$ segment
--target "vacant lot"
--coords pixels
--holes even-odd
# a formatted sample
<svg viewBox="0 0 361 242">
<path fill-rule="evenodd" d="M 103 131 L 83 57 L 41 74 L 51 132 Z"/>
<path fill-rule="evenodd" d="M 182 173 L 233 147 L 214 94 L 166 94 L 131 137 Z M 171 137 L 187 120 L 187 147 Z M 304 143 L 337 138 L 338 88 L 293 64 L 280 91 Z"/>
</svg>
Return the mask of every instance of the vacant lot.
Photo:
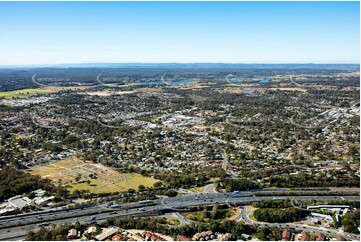
<svg viewBox="0 0 361 242">
<path fill-rule="evenodd" d="M 57 92 L 65 90 L 85 90 L 90 88 L 94 86 L 77 85 L 79 86 L 69 86 L 65 87 L 61 86 L 47 86 L 42 89 L 45 90 L 54 92 Z"/>
<path fill-rule="evenodd" d="M 80 190 L 88 190 L 93 193 L 118 192 L 125 191 L 130 188 L 137 189 L 139 185 L 151 186 L 159 180 L 146 177 L 133 173 L 120 173 L 111 168 L 105 166 L 101 164 L 88 162 L 83 161 L 75 157 L 67 159 L 51 164 L 37 167 L 29 170 L 30 174 L 39 175 L 45 178 L 48 178 L 56 182 L 60 179 L 70 186 L 69 191 Z M 79 180 L 76 181 L 77 176 Z"/>
<path fill-rule="evenodd" d="M 0 97 L 3 97 L 9 99 L 14 97 L 15 98 L 24 98 L 33 95 L 42 94 L 46 93 L 57 92 L 53 90 L 40 89 L 40 88 L 38 89 L 24 89 L 12 91 L 2 92 L 0 92 Z"/>
<path fill-rule="evenodd" d="M 135 92 L 133 91 L 115 91 L 117 92 L 109 91 L 98 91 L 96 92 L 86 92 L 85 94 L 93 96 L 110 96 L 115 94 L 118 95 L 131 94 Z M 81 92 L 80 94 L 82 94 Z"/>
</svg>

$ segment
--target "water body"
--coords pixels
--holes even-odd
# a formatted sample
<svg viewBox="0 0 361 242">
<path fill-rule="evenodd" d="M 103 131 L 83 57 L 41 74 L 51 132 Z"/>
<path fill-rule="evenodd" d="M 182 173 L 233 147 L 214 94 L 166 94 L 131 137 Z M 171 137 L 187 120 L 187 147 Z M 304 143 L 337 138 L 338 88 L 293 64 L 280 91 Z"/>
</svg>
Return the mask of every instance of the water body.
<svg viewBox="0 0 361 242">
<path fill-rule="evenodd" d="M 258 83 L 267 83 L 273 80 L 271 79 L 273 78 L 265 78 L 259 81 L 261 82 Z"/>
</svg>

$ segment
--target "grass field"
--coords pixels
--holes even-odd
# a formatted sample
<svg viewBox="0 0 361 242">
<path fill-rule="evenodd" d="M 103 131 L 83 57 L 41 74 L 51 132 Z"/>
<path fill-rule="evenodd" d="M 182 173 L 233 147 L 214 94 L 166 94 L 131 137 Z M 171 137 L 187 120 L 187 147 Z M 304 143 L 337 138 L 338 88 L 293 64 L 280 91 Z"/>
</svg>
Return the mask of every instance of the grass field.
<svg viewBox="0 0 361 242">
<path fill-rule="evenodd" d="M 14 97 L 17 98 L 24 98 L 32 95 L 49 93 L 56 92 L 52 90 L 40 89 L 40 88 L 38 89 L 25 89 L 10 91 L 4 92 L 0 92 L 0 97 L 3 97 L 9 99 Z"/>
<path fill-rule="evenodd" d="M 190 191 L 197 193 L 203 192 L 203 191 L 205 187 L 206 186 L 203 186 L 199 187 L 189 188 Z"/>
<path fill-rule="evenodd" d="M 85 162 L 77 158 L 73 157 L 51 164 L 37 167 L 28 171 L 34 175 L 39 175 L 45 178 L 48 178 L 56 182 L 60 179 L 66 184 L 68 184 L 71 192 L 75 190 L 88 190 L 93 193 L 98 193 L 119 192 L 128 190 L 129 188 L 138 189 L 139 184 L 147 187 L 151 186 L 159 180 L 141 176 L 141 175 L 134 173 L 119 173 L 113 169 L 97 163 Z M 89 178 L 90 174 L 96 174 L 97 179 Z M 75 179 L 79 174 L 81 178 L 80 181 L 76 183 Z"/>
<path fill-rule="evenodd" d="M 18 98 L 24 98 L 28 97 L 32 95 L 42 94 L 58 92 L 64 90 L 85 90 L 91 87 L 92 86 L 73 86 L 67 87 L 51 86 L 47 86 L 47 87 L 32 89 L 26 89 L 16 90 L 12 91 L 0 92 L 0 97 L 7 98 L 5 99 Z"/>
</svg>

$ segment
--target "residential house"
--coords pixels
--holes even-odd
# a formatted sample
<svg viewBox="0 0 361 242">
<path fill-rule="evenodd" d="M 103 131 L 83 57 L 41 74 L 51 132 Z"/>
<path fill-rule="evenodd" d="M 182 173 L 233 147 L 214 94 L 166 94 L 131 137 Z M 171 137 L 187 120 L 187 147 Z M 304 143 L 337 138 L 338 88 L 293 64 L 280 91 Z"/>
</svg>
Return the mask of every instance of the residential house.
<svg viewBox="0 0 361 242">
<path fill-rule="evenodd" d="M 68 239 L 73 239 L 77 238 L 77 234 L 78 234 L 76 229 L 70 229 L 68 232 L 68 236 L 67 234 Z"/>
<path fill-rule="evenodd" d="M 285 229 L 284 231 L 283 229 L 282 236 L 282 241 L 290 241 L 291 237 L 291 232 L 289 230 Z"/>
<path fill-rule="evenodd" d="M 302 231 L 301 236 L 302 234 L 301 239 L 301 241 L 309 241 L 310 239 L 310 237 L 309 233 L 305 232 L 307 231 Z"/>
<path fill-rule="evenodd" d="M 316 240 L 319 241 L 325 241 L 325 235 L 321 232 L 320 231 L 317 233 L 317 237 Z"/>
<path fill-rule="evenodd" d="M 126 239 L 122 236 L 118 234 L 116 236 L 115 234 L 112 238 L 112 241 L 125 241 Z"/>
</svg>

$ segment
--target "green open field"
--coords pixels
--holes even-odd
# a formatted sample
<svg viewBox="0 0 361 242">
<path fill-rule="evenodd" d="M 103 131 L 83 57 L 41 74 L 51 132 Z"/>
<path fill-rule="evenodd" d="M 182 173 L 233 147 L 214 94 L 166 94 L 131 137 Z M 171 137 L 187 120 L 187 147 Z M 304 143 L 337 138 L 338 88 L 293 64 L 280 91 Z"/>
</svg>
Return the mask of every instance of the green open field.
<svg viewBox="0 0 361 242">
<path fill-rule="evenodd" d="M 16 90 L 12 91 L 0 92 L 0 97 L 7 98 L 7 99 L 14 98 L 24 98 L 32 95 L 49 93 L 54 92 L 56 92 L 55 91 L 43 89 L 37 88 L 39 89 L 26 89 Z"/>
<path fill-rule="evenodd" d="M 40 175 L 41 177 L 48 178 L 56 182 L 60 179 L 66 184 L 69 185 L 69 191 L 80 190 L 88 190 L 93 193 L 102 193 L 126 191 L 130 188 L 137 190 L 139 185 L 143 185 L 149 187 L 159 180 L 139 175 L 135 173 L 122 173 L 98 163 L 85 162 L 77 158 L 73 157 L 47 165 L 34 168 L 28 171 L 34 175 Z M 97 179 L 89 178 L 90 174 L 96 174 Z M 76 183 L 75 179 L 79 174 L 81 178 L 80 181 Z"/>
<path fill-rule="evenodd" d="M 105 182 L 98 179 L 88 179 L 92 182 L 90 184 L 83 182 L 74 184 L 73 183 L 69 189 L 71 192 L 75 190 L 88 190 L 93 193 L 100 193 L 117 192 L 126 191 L 131 188 L 137 190 L 139 185 L 143 185 L 147 187 L 152 186 L 158 180 L 152 178 L 144 177 L 138 174 L 132 173 L 119 173 L 120 179 L 113 182 Z"/>
</svg>

